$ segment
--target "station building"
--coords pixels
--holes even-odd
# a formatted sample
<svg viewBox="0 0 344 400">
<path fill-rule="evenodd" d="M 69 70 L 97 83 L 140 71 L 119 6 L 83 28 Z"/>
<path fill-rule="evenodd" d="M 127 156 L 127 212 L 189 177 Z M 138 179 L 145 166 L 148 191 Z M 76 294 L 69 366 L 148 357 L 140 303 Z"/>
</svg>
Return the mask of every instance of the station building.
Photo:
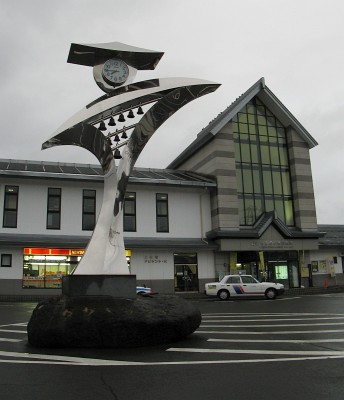
<svg viewBox="0 0 344 400">
<path fill-rule="evenodd" d="M 136 275 L 138 284 L 145 284 L 162 293 L 203 292 L 205 282 L 217 280 L 227 273 L 249 273 L 260 279 L 279 281 L 290 287 L 343 284 L 344 226 L 318 226 L 317 221 L 309 151 L 318 144 L 314 139 L 265 84 L 263 77 L 209 123 L 186 149 L 165 169 L 135 168 L 130 178 L 124 206 L 123 226 L 128 264 L 131 273 Z M 0 211 L 2 224 L 0 230 L 0 295 L 37 295 L 60 294 L 62 277 L 72 272 L 82 256 L 92 233 L 102 203 L 103 179 L 101 167 L 93 165 L 2 159 L 0 163 Z"/>
</svg>

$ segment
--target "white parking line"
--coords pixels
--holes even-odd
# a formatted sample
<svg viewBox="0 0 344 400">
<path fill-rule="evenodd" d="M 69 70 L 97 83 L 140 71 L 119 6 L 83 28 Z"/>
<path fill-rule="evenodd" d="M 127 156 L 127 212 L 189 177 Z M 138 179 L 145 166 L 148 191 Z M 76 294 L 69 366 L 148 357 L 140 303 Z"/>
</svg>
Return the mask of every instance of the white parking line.
<svg viewBox="0 0 344 400">
<path fill-rule="evenodd" d="M 308 320 L 306 321 L 321 320 L 337 320 L 344 319 L 344 316 L 338 316 L 336 317 L 319 317 L 289 318 L 257 319 L 245 319 L 245 322 L 262 322 L 281 321 L 303 321 Z M 211 318 L 220 318 L 217 316 L 212 317 L 207 315 L 206 319 L 202 319 L 202 323 L 203 322 L 228 322 L 223 319 L 226 319 L 230 318 L 229 322 L 244 322 L 240 319 L 241 320 L 235 319 L 231 319 L 234 316 L 223 316 L 221 320 L 216 320 Z"/>
<path fill-rule="evenodd" d="M 327 325 L 325 326 L 333 325 L 337 326 L 340 325 L 344 325 L 344 322 L 332 323 L 331 323 L 325 322 L 327 323 L 323 323 L 301 324 L 268 324 L 250 325 L 252 324 L 246 325 L 215 325 L 201 324 L 201 327 L 206 328 L 204 327 L 221 328 L 258 328 L 285 327 L 305 327 L 322 326 Z M 221 321 L 211 321 L 214 322 L 224 322 L 220 320 Z"/>
<path fill-rule="evenodd" d="M 315 343 L 340 343 L 344 342 L 344 339 L 323 339 L 301 340 L 296 340 L 292 339 L 286 340 L 275 340 L 267 339 L 269 340 L 257 339 L 224 339 L 211 338 L 206 340 L 210 342 L 243 343 L 294 343 L 298 344 Z"/>
<path fill-rule="evenodd" d="M 344 330 L 322 330 L 302 331 L 304 330 L 298 331 L 270 331 L 268 332 L 264 331 L 260 332 L 236 331 L 226 331 L 202 330 L 198 330 L 194 333 L 209 334 L 209 333 L 216 334 L 236 335 L 240 334 L 241 335 L 264 335 L 271 334 L 275 335 L 286 334 L 303 334 L 324 333 L 343 333 L 344 331 Z"/>
<path fill-rule="evenodd" d="M 21 330 L 14 330 L 4 329 L 0 329 L 0 332 L 16 333 L 26 334 L 28 332 Z"/>
<path fill-rule="evenodd" d="M 283 355 L 289 355 L 312 356 L 339 356 L 344 357 L 344 351 L 300 351 L 276 350 L 272 350 L 236 349 L 218 349 L 196 348 L 170 348 L 165 351 L 177 352 L 196 353 L 204 353 L 231 354 L 251 354 Z"/>
<path fill-rule="evenodd" d="M 10 360 L 0 359 L 0 363 L 27 364 L 40 364 L 57 365 L 80 366 L 141 366 L 177 365 L 198 365 L 221 364 L 244 364 L 259 363 L 282 362 L 286 362 L 318 360 L 339 359 L 343 359 L 344 355 L 336 355 L 316 356 L 312 357 L 308 356 L 302 357 L 295 357 L 263 359 L 213 360 L 192 361 L 152 362 L 130 362 L 124 361 L 104 360 L 84 358 L 83 359 L 70 357 L 46 356 L 23 353 L 12 353 L 0 352 L 0 356 L 10 357 L 27 358 L 24 360 Z M 37 360 L 31 360 L 28 358 L 39 358 L 38 356 L 43 359 Z M 65 357 L 65 361 L 61 360 Z"/>
<path fill-rule="evenodd" d="M 21 339 L 16 339 L 4 338 L 0 338 L 0 342 L 20 342 L 23 340 Z"/>
</svg>

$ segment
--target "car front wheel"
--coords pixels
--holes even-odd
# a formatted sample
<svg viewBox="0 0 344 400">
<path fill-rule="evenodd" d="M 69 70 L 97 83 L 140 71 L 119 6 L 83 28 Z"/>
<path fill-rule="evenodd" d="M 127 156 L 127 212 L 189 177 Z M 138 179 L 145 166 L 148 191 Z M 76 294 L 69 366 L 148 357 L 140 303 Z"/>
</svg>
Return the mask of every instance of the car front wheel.
<svg viewBox="0 0 344 400">
<path fill-rule="evenodd" d="M 272 300 L 276 298 L 277 297 L 277 293 L 275 289 L 271 288 L 270 288 L 266 290 L 265 295 L 267 299 Z"/>
<path fill-rule="evenodd" d="M 221 300 L 228 300 L 230 296 L 229 292 L 226 290 L 221 290 L 217 293 L 217 297 Z"/>
</svg>

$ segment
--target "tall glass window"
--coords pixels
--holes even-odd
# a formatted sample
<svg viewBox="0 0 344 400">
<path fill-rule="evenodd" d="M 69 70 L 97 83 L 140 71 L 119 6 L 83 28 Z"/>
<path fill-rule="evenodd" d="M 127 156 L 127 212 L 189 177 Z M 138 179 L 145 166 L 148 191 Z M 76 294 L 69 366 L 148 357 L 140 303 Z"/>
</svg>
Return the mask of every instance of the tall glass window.
<svg viewBox="0 0 344 400">
<path fill-rule="evenodd" d="M 96 216 L 96 190 L 83 190 L 83 196 L 82 219 L 82 230 L 90 230 L 90 231 L 94 229 Z"/>
<path fill-rule="evenodd" d="M 7 186 L 6 184 L 5 189 L 4 203 L 3 220 L 3 228 L 17 228 L 18 205 L 19 186 Z"/>
<path fill-rule="evenodd" d="M 123 223 L 124 231 L 131 232 L 135 232 L 136 230 L 136 193 L 134 192 L 127 192 L 125 195 L 124 209 L 123 216 Z"/>
<path fill-rule="evenodd" d="M 169 232 L 169 227 L 168 206 L 168 194 L 158 193 L 156 195 L 156 224 L 157 232 Z"/>
<path fill-rule="evenodd" d="M 270 111 L 267 107 L 255 97 L 234 117 L 232 121 L 235 144 L 236 167 L 240 225 L 253 225 L 263 212 L 276 211 L 279 218 L 290 226 L 294 226 L 294 217 L 287 146 L 285 129 L 281 123 Z"/>
<path fill-rule="evenodd" d="M 61 189 L 59 188 L 48 188 L 47 214 L 47 229 L 60 229 L 61 213 Z"/>
</svg>

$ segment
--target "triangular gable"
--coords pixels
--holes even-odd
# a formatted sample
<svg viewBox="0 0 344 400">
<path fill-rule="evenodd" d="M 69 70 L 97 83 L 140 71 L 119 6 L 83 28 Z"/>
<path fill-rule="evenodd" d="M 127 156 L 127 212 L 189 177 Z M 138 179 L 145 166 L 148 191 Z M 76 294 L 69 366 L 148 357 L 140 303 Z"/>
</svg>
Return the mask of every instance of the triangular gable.
<svg viewBox="0 0 344 400">
<path fill-rule="evenodd" d="M 239 97 L 226 109 L 215 118 L 198 134 L 196 139 L 166 168 L 176 168 L 207 143 L 227 124 L 231 121 L 234 116 L 250 101 L 256 96 L 261 100 L 281 122 L 286 127 L 291 126 L 309 146 L 309 148 L 315 147 L 318 143 L 273 93 L 265 84 L 264 78 L 261 78 L 244 93 Z"/>
</svg>

